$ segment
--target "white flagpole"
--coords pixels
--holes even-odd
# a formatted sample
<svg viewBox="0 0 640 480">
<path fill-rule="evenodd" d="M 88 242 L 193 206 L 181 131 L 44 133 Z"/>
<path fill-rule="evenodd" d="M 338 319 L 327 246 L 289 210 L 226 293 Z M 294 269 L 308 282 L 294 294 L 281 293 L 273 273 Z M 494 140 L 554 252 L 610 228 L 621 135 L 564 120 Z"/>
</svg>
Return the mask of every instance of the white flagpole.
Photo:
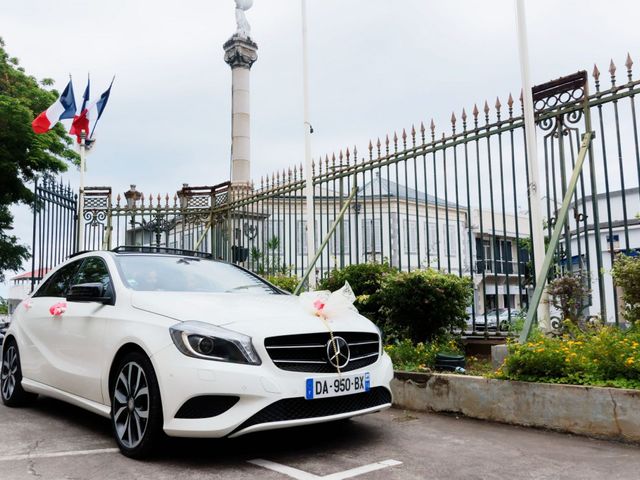
<svg viewBox="0 0 640 480">
<path fill-rule="evenodd" d="M 311 125 L 309 121 L 309 103 L 308 80 L 308 59 L 307 26 L 306 0 L 301 0 L 302 20 L 302 43 L 303 65 L 303 86 L 304 108 L 305 155 L 306 198 L 306 229 L 307 251 L 308 265 L 311 265 L 315 256 L 314 205 L 314 195 L 311 150 Z M 316 275 L 315 268 L 311 268 L 309 276 L 309 286 L 310 290 L 315 288 L 316 284 Z"/>
<path fill-rule="evenodd" d="M 78 237 L 79 241 L 78 246 L 78 251 L 84 250 L 84 221 L 83 217 L 84 209 L 84 200 L 86 153 L 86 138 L 87 134 L 84 129 L 81 131 L 80 154 L 80 179 L 78 217 L 78 230 L 79 228 Z"/>
<path fill-rule="evenodd" d="M 534 268 L 536 279 L 541 272 L 545 254 L 543 223 L 539 185 L 539 175 L 535 124 L 531 82 L 525 7 L 524 0 L 515 0 L 518 44 L 523 93 L 524 120 L 526 139 L 526 149 L 528 160 L 530 212 L 532 227 L 532 239 L 535 262 Z M 549 321 L 549 308 L 545 292 L 538 308 L 538 320 L 541 327 L 546 330 L 550 328 Z"/>
</svg>

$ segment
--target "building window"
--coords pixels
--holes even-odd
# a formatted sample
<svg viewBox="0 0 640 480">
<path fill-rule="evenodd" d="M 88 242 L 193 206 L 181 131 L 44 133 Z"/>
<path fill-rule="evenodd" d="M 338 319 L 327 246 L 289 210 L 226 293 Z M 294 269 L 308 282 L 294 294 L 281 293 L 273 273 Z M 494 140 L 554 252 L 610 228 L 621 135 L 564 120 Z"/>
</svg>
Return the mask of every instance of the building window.
<svg viewBox="0 0 640 480">
<path fill-rule="evenodd" d="M 362 220 L 363 230 L 362 243 L 366 254 L 381 253 L 381 240 L 382 234 L 381 221 L 379 218 L 373 219 Z"/>
<path fill-rule="evenodd" d="M 458 245 L 457 228 L 454 226 L 449 226 L 449 234 L 448 238 L 449 254 L 452 257 L 458 257 Z"/>
<path fill-rule="evenodd" d="M 418 253 L 417 245 L 418 241 L 417 228 L 417 222 L 413 220 L 406 219 L 404 223 L 403 242 L 405 252 L 412 254 Z"/>
<path fill-rule="evenodd" d="M 438 253 L 438 247 L 437 228 L 435 223 L 429 222 L 426 226 L 425 230 L 426 234 L 426 238 L 428 239 L 428 255 L 437 257 Z"/>
<path fill-rule="evenodd" d="M 329 249 L 331 254 L 337 256 L 343 254 L 348 255 L 350 251 L 350 228 L 349 219 L 343 218 L 342 223 L 338 224 L 334 233 L 329 243 Z M 342 237 L 342 244 L 341 241 L 341 232 L 343 232 Z"/>
</svg>

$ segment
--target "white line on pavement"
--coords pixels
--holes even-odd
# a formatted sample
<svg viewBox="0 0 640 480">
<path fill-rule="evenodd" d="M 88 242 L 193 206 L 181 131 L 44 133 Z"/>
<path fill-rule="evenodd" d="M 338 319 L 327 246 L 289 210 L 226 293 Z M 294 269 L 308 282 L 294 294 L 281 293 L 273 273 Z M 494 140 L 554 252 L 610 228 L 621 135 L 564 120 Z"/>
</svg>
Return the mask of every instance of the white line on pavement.
<svg viewBox="0 0 640 480">
<path fill-rule="evenodd" d="M 324 476 L 320 476 L 291 467 L 277 463 L 262 459 L 254 459 L 247 462 L 249 463 L 281 473 L 297 480 L 311 480 L 315 479 L 332 480 L 343 480 L 381 469 L 402 464 L 401 462 L 391 459 L 378 462 L 348 470 Z"/>
<path fill-rule="evenodd" d="M 328 480 L 342 480 L 385 468 L 402 464 L 402 462 L 390 459 L 379 462 L 359 467 L 345 471 L 336 473 L 322 477 L 323 479 Z"/>
<path fill-rule="evenodd" d="M 323 478 L 313 474 L 277 463 L 262 459 L 254 459 L 247 462 L 270 470 L 278 472 L 293 478 L 297 480 L 307 480 L 318 479 Z"/>
<path fill-rule="evenodd" d="M 105 449 L 84 450 L 60 452 L 26 454 L 16 455 L 0 456 L 0 462 L 13 461 L 25 460 L 29 459 L 48 458 L 89 455 L 108 453 L 115 453 L 120 450 L 117 448 L 103 448 Z"/>
</svg>

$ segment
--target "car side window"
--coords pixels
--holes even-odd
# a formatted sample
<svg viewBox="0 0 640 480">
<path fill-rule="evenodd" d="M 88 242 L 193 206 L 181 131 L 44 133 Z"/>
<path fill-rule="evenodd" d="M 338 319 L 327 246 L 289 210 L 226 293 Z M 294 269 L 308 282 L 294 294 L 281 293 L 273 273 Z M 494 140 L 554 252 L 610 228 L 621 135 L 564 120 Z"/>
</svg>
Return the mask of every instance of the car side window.
<svg viewBox="0 0 640 480">
<path fill-rule="evenodd" d="M 108 268 L 104 260 L 98 257 L 90 257 L 84 261 L 73 284 L 96 283 L 101 283 L 104 288 L 105 296 L 112 296 L 113 294 L 110 275 Z"/>
<path fill-rule="evenodd" d="M 37 291 L 34 295 L 34 297 L 65 297 L 68 290 L 71 285 L 82 262 L 82 260 L 77 260 L 61 268 L 50 277 Z"/>
</svg>

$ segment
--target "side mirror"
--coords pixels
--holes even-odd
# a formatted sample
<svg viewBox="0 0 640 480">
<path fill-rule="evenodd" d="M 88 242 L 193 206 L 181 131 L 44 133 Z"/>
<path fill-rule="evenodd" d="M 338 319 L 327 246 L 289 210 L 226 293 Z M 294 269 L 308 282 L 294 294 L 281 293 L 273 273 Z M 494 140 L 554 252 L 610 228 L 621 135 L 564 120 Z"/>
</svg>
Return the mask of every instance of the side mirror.
<svg viewBox="0 0 640 480">
<path fill-rule="evenodd" d="M 95 283 L 89 283 L 79 284 L 71 286 L 66 296 L 66 301 L 85 302 L 97 302 L 105 304 L 112 304 L 112 297 L 105 296 L 104 286 L 101 283 L 97 282 Z"/>
</svg>

